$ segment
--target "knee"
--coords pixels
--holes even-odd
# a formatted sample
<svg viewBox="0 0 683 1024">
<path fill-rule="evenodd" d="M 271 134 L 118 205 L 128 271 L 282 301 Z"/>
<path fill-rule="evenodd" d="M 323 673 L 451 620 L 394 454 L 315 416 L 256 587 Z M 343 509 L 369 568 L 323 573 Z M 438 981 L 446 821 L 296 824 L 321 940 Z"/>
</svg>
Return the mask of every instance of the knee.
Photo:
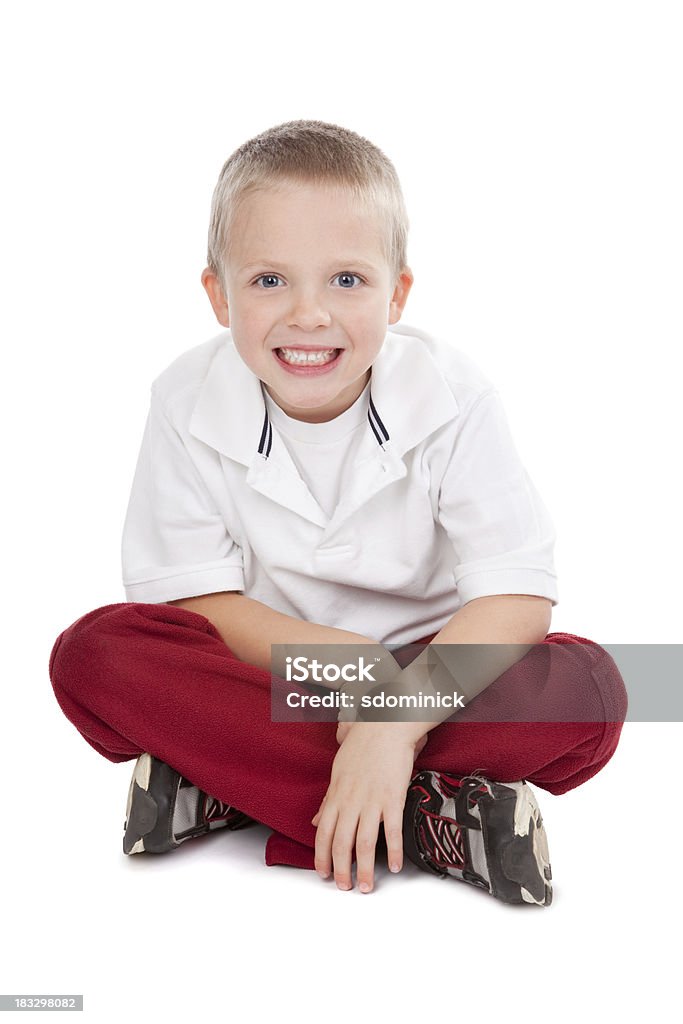
<svg viewBox="0 0 683 1024">
<path fill-rule="evenodd" d="M 592 694 L 591 704 L 602 710 L 596 720 L 603 722 L 624 723 L 628 708 L 628 697 L 626 687 L 619 668 L 608 651 L 593 640 L 569 634 L 549 634 L 545 641 L 557 646 L 557 651 L 572 663 L 572 674 L 575 680 L 585 679 Z M 577 693 L 581 693 L 581 688 L 577 687 Z"/>
<path fill-rule="evenodd" d="M 170 639 L 174 642 L 195 643 L 200 637 L 202 643 L 215 644 L 217 640 L 224 646 L 216 629 L 208 619 L 191 611 L 162 603 L 123 602 L 98 607 L 77 619 L 57 637 L 50 654 L 49 673 L 54 689 L 64 691 L 76 699 L 85 693 L 91 693 L 98 683 L 105 687 L 112 677 L 119 677 L 124 670 L 134 675 L 139 672 L 139 664 L 159 643 L 163 644 Z"/>
<path fill-rule="evenodd" d="M 129 607 L 126 602 L 99 607 L 81 616 L 59 634 L 52 647 L 49 659 L 49 676 L 55 692 L 61 690 L 73 695 L 81 683 L 91 679 L 97 672 L 106 651 L 106 644 L 103 640 L 106 622 L 113 616 L 120 617 L 121 613 Z"/>
</svg>

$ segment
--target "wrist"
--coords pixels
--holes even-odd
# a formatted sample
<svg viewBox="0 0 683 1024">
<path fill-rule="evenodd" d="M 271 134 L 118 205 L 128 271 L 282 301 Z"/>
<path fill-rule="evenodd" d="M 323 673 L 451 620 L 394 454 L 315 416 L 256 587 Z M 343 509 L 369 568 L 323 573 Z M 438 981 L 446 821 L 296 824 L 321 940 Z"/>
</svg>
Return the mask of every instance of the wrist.
<svg viewBox="0 0 683 1024">
<path fill-rule="evenodd" d="M 350 729 L 361 728 L 365 726 L 369 726 L 376 730 L 383 730 L 388 736 L 393 737 L 400 742 L 406 742 L 414 746 L 422 740 L 436 723 L 398 721 L 394 722 L 361 722 L 350 723 Z"/>
<path fill-rule="evenodd" d="M 425 743 L 429 732 L 440 723 L 436 722 L 404 722 L 395 724 L 403 728 L 404 734 L 408 740 L 414 744 L 421 743 L 424 739 Z"/>
</svg>

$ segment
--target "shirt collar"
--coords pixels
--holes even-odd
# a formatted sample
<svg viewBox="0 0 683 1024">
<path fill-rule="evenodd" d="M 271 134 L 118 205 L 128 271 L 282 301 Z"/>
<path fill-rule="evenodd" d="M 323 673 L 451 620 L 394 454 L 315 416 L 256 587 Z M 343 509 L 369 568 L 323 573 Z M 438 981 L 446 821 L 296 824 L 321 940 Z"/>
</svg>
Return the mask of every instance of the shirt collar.
<svg viewBox="0 0 683 1024">
<path fill-rule="evenodd" d="M 372 366 L 369 392 L 368 433 L 363 449 L 369 453 L 374 449 L 400 458 L 441 426 L 459 414 L 457 402 L 442 372 L 422 339 L 409 333 L 410 327 L 401 324 L 401 333 L 388 330 L 382 348 Z M 189 425 L 189 433 L 234 461 L 250 466 L 257 460 L 289 461 L 281 441 L 274 435 L 261 390 L 261 382 L 246 365 L 237 351 L 230 329 L 218 336 L 219 344 L 194 406 Z"/>
</svg>

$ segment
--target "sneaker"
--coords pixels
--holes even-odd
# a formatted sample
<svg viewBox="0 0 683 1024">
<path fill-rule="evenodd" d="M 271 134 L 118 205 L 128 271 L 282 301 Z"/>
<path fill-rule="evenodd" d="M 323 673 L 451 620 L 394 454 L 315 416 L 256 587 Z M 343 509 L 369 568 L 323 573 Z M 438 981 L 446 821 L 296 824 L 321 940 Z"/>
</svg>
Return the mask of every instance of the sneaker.
<svg viewBox="0 0 683 1024">
<path fill-rule="evenodd" d="M 506 903 L 550 905 L 552 898 L 551 871 L 546 833 L 534 794 L 524 781 L 503 784 L 491 781 L 479 774 L 460 777 L 432 771 L 422 771 L 414 776 L 409 787 L 405 806 L 403 835 L 405 853 L 418 867 L 443 877 L 451 877 L 479 886 Z"/>
<path fill-rule="evenodd" d="M 167 764 L 148 753 L 143 753 L 137 759 L 129 789 L 124 827 L 123 851 L 126 855 L 144 852 L 163 853 L 175 848 L 185 841 L 224 827 L 234 831 L 253 823 L 253 819 L 232 807 L 204 793 Z"/>
</svg>

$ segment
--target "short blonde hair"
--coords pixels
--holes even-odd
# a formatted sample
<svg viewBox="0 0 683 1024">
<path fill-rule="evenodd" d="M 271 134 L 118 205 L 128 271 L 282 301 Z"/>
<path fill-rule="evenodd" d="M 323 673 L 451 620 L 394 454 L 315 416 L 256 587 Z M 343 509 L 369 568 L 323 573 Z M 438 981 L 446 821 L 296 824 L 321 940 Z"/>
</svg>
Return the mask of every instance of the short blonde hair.
<svg viewBox="0 0 683 1024">
<path fill-rule="evenodd" d="M 367 139 L 344 127 L 317 120 L 294 120 L 277 125 L 244 142 L 225 162 L 213 193 L 209 231 L 207 260 L 209 269 L 216 274 L 225 292 L 224 268 L 230 252 L 232 226 L 244 199 L 254 192 L 290 183 L 346 186 L 363 209 L 376 209 L 386 227 L 383 243 L 384 253 L 396 281 L 406 265 L 409 222 L 399 179 L 393 164 L 379 148 Z"/>
</svg>

